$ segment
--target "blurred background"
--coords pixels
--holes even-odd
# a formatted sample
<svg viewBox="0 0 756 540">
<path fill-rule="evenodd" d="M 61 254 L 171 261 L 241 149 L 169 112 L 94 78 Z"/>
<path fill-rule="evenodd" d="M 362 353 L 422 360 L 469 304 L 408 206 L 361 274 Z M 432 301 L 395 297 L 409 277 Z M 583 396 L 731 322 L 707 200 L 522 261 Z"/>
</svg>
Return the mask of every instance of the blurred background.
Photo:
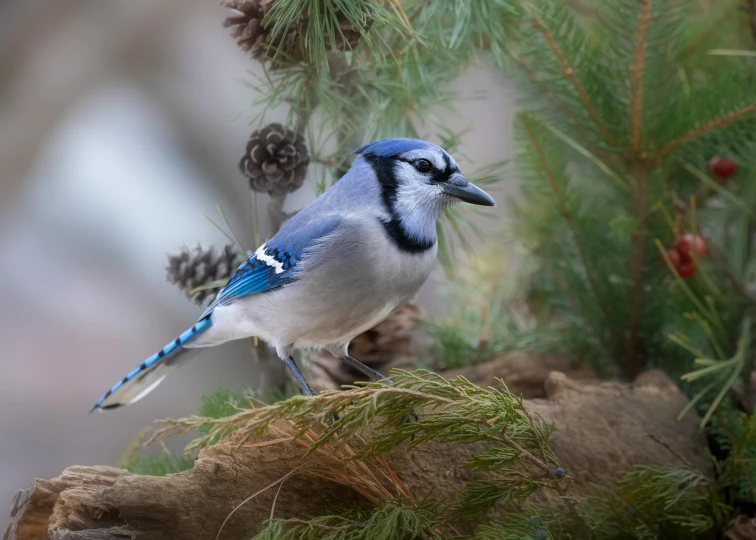
<svg viewBox="0 0 756 540">
<path fill-rule="evenodd" d="M 183 244 L 225 244 L 225 238 L 202 215 L 217 217 L 219 204 L 246 245 L 252 244 L 249 186 L 236 168 L 252 128 L 238 114 L 248 110 L 255 96 L 241 81 L 260 66 L 241 51 L 221 25 L 225 11 L 207 0 L 29 0 L 0 2 L 0 296 L 3 308 L 0 314 L 0 427 L 0 506 L 9 506 L 14 493 L 36 477 L 54 477 L 71 464 L 114 464 L 141 429 L 157 418 L 193 414 L 200 395 L 217 387 L 233 389 L 256 385 L 258 367 L 249 360 L 248 344 L 238 342 L 205 351 L 191 366 L 177 372 L 146 400 L 111 414 L 87 414 L 95 400 L 119 378 L 193 322 L 201 311 L 165 280 L 166 252 L 176 252 Z M 458 159 L 464 172 L 509 157 L 514 99 L 512 87 L 498 69 L 482 66 L 448 83 L 466 99 L 448 119 L 451 130 L 470 129 L 462 143 L 465 158 Z M 491 193 L 497 198 L 496 219 L 480 222 L 491 237 L 505 216 L 511 185 L 503 183 Z M 288 197 L 285 210 L 298 210 L 315 196 L 313 182 Z M 442 271 L 435 274 L 421 294 L 421 305 L 435 313 L 434 290 L 444 279 Z M 284 110 L 271 112 L 269 120 L 285 120 Z M 6 511 L 1 511 L 0 530 L 5 528 Z"/>
</svg>

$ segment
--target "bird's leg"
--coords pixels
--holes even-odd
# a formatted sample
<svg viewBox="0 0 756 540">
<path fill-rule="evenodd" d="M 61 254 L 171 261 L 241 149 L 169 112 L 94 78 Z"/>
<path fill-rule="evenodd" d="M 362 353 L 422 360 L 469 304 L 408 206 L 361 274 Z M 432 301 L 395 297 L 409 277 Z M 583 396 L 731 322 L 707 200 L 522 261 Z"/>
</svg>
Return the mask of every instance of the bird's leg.
<svg viewBox="0 0 756 540">
<path fill-rule="evenodd" d="M 333 346 L 328 348 L 329 352 L 347 365 L 357 370 L 369 378 L 373 381 L 381 381 L 390 386 L 394 382 L 387 378 L 377 371 L 364 364 L 348 354 L 348 343 L 341 346 Z M 420 419 L 414 411 L 410 411 L 404 414 L 404 422 L 416 422 Z M 414 433 L 411 438 L 414 440 Z"/>
<path fill-rule="evenodd" d="M 373 381 L 377 381 L 384 380 L 388 385 L 393 383 L 379 372 L 360 362 L 344 352 L 340 355 L 338 357 L 343 363 L 359 371 Z"/>
<path fill-rule="evenodd" d="M 289 356 L 284 359 L 286 365 L 293 375 L 296 381 L 300 388 L 301 393 L 306 396 L 312 396 L 316 395 L 316 394 L 309 385 L 305 378 L 296 364 L 293 356 Z"/>
<path fill-rule="evenodd" d="M 308 396 L 314 396 L 316 394 L 309 385 L 297 365 L 292 355 L 285 357 L 284 361 L 286 365 L 292 373 L 298 384 L 303 395 Z M 339 420 L 339 416 L 337 414 L 331 417 L 325 419 L 325 423 L 330 427 L 334 422 Z"/>
</svg>

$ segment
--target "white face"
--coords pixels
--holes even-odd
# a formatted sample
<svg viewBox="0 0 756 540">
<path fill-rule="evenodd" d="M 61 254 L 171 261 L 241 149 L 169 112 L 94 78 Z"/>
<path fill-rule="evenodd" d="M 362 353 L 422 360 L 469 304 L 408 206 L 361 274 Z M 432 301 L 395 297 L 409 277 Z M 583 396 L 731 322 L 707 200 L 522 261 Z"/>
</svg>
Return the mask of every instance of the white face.
<svg viewBox="0 0 756 540">
<path fill-rule="evenodd" d="M 452 203 L 455 199 L 447 196 L 444 192 L 444 185 L 452 175 L 459 173 L 459 168 L 453 158 L 440 148 L 436 147 L 409 151 L 395 157 L 394 172 L 397 183 L 397 210 L 409 213 L 421 206 L 441 206 Z"/>
</svg>

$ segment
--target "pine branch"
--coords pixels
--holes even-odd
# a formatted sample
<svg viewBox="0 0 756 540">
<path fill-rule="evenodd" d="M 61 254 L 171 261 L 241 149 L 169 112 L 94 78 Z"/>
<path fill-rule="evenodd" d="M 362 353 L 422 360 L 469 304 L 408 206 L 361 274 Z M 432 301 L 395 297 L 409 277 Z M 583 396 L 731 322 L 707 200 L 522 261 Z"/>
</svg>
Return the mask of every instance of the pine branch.
<svg viewBox="0 0 756 540">
<path fill-rule="evenodd" d="M 668 143 L 661 149 L 656 156 L 657 159 L 661 159 L 667 156 L 686 142 L 714 131 L 743 118 L 751 114 L 756 114 L 756 102 L 755 102 L 725 114 L 702 125 L 692 129 L 679 137 Z"/>
<path fill-rule="evenodd" d="M 632 82 L 633 94 L 631 110 L 631 134 L 633 149 L 636 155 L 641 154 L 642 134 L 643 90 L 643 81 L 646 46 L 646 36 L 651 16 L 651 0 L 641 0 L 641 7 L 637 38 L 636 41 L 636 52 L 632 75 Z"/>
<path fill-rule="evenodd" d="M 547 28 L 540 17 L 536 12 L 532 5 L 529 3 L 533 17 L 532 25 L 536 30 L 542 34 L 555 56 L 562 69 L 562 73 L 565 77 L 575 89 L 577 91 L 580 102 L 599 131 L 608 142 L 613 145 L 615 142 L 614 138 L 602 121 L 599 116 L 596 108 L 582 83 L 575 73 L 573 68 L 552 34 Z"/>
<path fill-rule="evenodd" d="M 272 238 L 280 229 L 284 222 L 287 216 L 283 209 L 287 196 L 287 192 L 282 194 L 271 194 L 267 208 L 268 220 L 268 239 Z M 312 91 L 305 91 L 296 103 L 294 112 L 296 120 L 295 127 L 296 131 L 303 135 L 309 125 L 312 113 L 315 107 L 315 93 Z"/>
<path fill-rule="evenodd" d="M 567 223 L 578 251 L 578 254 L 588 282 L 597 304 L 601 310 L 606 320 L 610 320 L 609 316 L 609 312 L 603 302 L 599 291 L 598 286 L 590 266 L 585 248 L 582 243 L 580 237 L 577 227 L 566 204 L 564 197 L 559 187 L 554 173 L 549 164 L 548 160 L 542 147 L 539 143 L 532 127 L 524 113 L 518 114 L 525 127 L 529 138 L 538 155 L 539 160 L 553 192 L 556 198 L 562 215 Z"/>
<path fill-rule="evenodd" d="M 645 243 L 647 232 L 646 218 L 647 178 L 648 173 L 645 164 L 638 164 L 635 170 L 636 188 L 634 212 L 638 228 L 632 235 L 631 286 L 628 345 L 624 362 L 623 370 L 627 376 L 635 376 L 642 367 L 636 363 L 639 351 L 640 339 L 639 333 L 643 304 L 644 283 L 642 278 L 644 261 Z"/>
<path fill-rule="evenodd" d="M 558 95 L 544 83 L 538 80 L 536 70 L 527 64 L 519 57 L 515 56 L 513 60 L 530 78 L 530 82 L 545 96 L 554 103 L 554 104 L 565 117 L 569 117 L 571 121 L 575 123 L 575 125 L 579 125 L 579 121 L 576 115 L 558 99 Z"/>
</svg>

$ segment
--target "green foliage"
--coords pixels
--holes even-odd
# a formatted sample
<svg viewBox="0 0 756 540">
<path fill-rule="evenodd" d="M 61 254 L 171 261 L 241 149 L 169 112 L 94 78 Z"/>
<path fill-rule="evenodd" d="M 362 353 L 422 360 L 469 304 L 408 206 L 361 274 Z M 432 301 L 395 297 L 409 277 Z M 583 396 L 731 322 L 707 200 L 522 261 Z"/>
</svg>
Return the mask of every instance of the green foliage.
<svg viewBox="0 0 756 540">
<path fill-rule="evenodd" d="M 648 520 L 660 527 L 678 527 L 694 533 L 701 533 L 711 529 L 714 524 L 711 502 L 711 488 L 706 477 L 699 471 L 685 466 L 673 465 L 657 467 L 639 467 L 628 473 L 620 480 L 618 494 L 630 505 L 627 507 L 636 509 L 641 520 Z"/>
<path fill-rule="evenodd" d="M 715 421 L 709 427 L 726 458 L 718 464 L 718 480 L 722 491 L 730 504 L 734 504 L 738 501 L 744 501 L 751 504 L 756 503 L 756 415 L 746 415 L 727 406 L 721 407 Z"/>
<path fill-rule="evenodd" d="M 720 21 L 740 30 L 719 40 L 732 46 L 733 34 L 749 39 L 745 17 L 738 17 L 735 3 L 717 6 L 723 18 L 715 20 L 694 1 L 661 0 L 630 2 L 615 0 L 595 3 L 590 16 L 577 19 L 566 4 L 543 1 L 527 2 L 504 50 L 506 63 L 528 89 L 524 100 L 533 110 L 519 114 L 516 129 L 521 152 L 513 164 L 523 193 L 515 202 L 515 237 L 537 262 L 532 281 L 554 348 L 590 361 L 600 374 L 633 376 L 645 367 L 657 366 L 676 376 L 690 370 L 692 349 L 701 362 L 717 362 L 718 366 L 692 377 L 713 375 L 692 389 L 709 397 L 714 409 L 744 372 L 747 349 L 736 350 L 743 322 L 756 304 L 741 285 L 753 281 L 756 262 L 748 243 L 756 228 L 753 211 L 756 176 L 753 171 L 756 124 L 756 83 L 742 57 L 727 57 L 720 63 L 701 63 L 700 50 L 718 45 Z M 657 255 L 672 247 L 680 234 L 700 231 L 707 237 L 713 257 L 697 261 L 698 273 L 684 282 Z M 719 183 L 705 171 L 708 158 L 723 154 L 742 166 L 736 183 Z"/>
<path fill-rule="evenodd" d="M 327 51 L 337 51 L 349 47 L 341 23 L 342 19 L 361 35 L 362 39 L 371 39 L 368 30 L 372 23 L 380 24 L 394 22 L 395 18 L 382 4 L 373 0 L 277 0 L 266 17 L 265 24 L 273 23 L 272 32 L 272 43 L 276 45 L 284 41 L 289 33 L 297 33 L 304 30 L 304 38 L 300 44 L 303 58 L 310 64 L 320 67 L 327 67 Z M 290 59 L 276 57 L 275 61 L 284 62 Z M 340 37 L 345 46 L 339 47 Z"/>
<path fill-rule="evenodd" d="M 668 538 L 691 539 L 705 537 L 726 522 L 725 517 L 730 510 L 718 502 L 714 488 L 700 472 L 684 465 L 670 465 L 657 467 L 637 467 L 620 478 L 617 492 L 611 492 L 605 488 L 600 489 L 596 495 L 581 501 L 576 509 L 579 519 L 592 533 L 593 537 L 609 540 L 639 539 L 660 540 Z"/>
<path fill-rule="evenodd" d="M 318 540 L 368 540 L 433 539 L 441 537 L 434 531 L 435 512 L 431 509 L 422 505 L 418 506 L 405 505 L 397 501 L 392 501 L 369 513 L 362 512 L 353 517 L 337 516 L 320 516 L 309 521 L 299 520 L 271 520 L 263 531 L 257 534 L 253 540 L 285 540 L 289 539 Z"/>
<path fill-rule="evenodd" d="M 563 493 L 569 482 L 548 445 L 552 427 L 524 407 L 522 399 L 505 389 L 481 388 L 460 377 L 449 381 L 424 369 L 413 372 L 393 370 L 391 374 L 392 384 L 362 383 L 342 391 L 327 391 L 311 397 L 298 396 L 264 407 L 241 409 L 231 416 L 221 418 L 197 417 L 166 421 L 166 426 L 153 436 L 153 441 L 167 435 L 197 431 L 204 434 L 189 444 L 186 451 L 193 453 L 234 430 L 240 445 L 251 436 L 270 429 L 281 430 L 306 442 L 311 454 L 330 448 L 340 449 L 351 440 L 360 441 L 348 460 L 368 461 L 373 460 L 401 446 L 408 451 L 428 441 L 450 444 L 495 443 L 493 447 L 470 458 L 466 464 L 470 469 L 489 472 L 487 481 L 468 482 L 455 501 L 449 501 L 449 515 L 466 515 L 481 518 L 496 503 L 520 501 L 537 490 L 548 489 Z M 407 421 L 418 410 L 422 415 L 416 421 Z M 328 426 L 325 421 L 335 417 L 340 418 Z"/>
<path fill-rule="evenodd" d="M 553 540 L 560 537 L 553 534 L 549 528 L 556 528 L 554 523 L 544 521 L 534 509 L 525 508 L 522 512 L 516 513 L 512 513 L 504 523 L 486 525 L 479 528 L 475 536 L 475 540 Z"/>
<path fill-rule="evenodd" d="M 187 470 L 193 467 L 196 453 L 184 455 L 177 455 L 170 453 L 165 447 L 163 452 L 156 454 L 146 454 L 143 447 L 144 437 L 140 435 L 134 442 L 131 448 L 121 460 L 120 467 L 128 469 L 131 473 L 155 476 L 162 476 Z M 241 391 L 233 391 L 225 389 L 217 389 L 203 396 L 198 411 L 200 416 L 217 420 L 236 414 L 243 406 L 249 406 L 250 400 L 256 400 L 260 403 L 271 403 L 284 399 L 284 395 L 277 391 L 267 391 L 262 393 L 249 389 Z M 207 436 L 207 427 L 199 426 L 198 435 Z M 219 436 L 212 436 L 211 443 L 217 442 Z"/>
<path fill-rule="evenodd" d="M 449 369 L 492 360 L 501 353 L 512 350 L 542 350 L 548 348 L 548 340 L 530 313 L 523 298 L 521 281 L 509 269 L 509 258 L 498 248 L 487 250 L 478 249 L 477 253 L 468 255 L 459 266 L 455 279 L 444 291 L 443 301 L 446 306 L 444 317 L 424 321 L 424 329 L 434 338 L 434 357 L 439 363 L 438 367 Z"/>
<path fill-rule="evenodd" d="M 531 508 L 510 515 L 504 523 L 480 527 L 476 540 L 521 540 L 539 538 L 557 540 L 650 540 L 711 538 L 711 533 L 724 524 L 733 510 L 719 503 L 715 489 L 700 472 L 684 465 L 670 465 L 657 467 L 638 467 L 620 476 L 616 490 L 609 486 L 597 487 L 594 495 L 578 500 L 564 499 L 561 504 Z"/>
</svg>

